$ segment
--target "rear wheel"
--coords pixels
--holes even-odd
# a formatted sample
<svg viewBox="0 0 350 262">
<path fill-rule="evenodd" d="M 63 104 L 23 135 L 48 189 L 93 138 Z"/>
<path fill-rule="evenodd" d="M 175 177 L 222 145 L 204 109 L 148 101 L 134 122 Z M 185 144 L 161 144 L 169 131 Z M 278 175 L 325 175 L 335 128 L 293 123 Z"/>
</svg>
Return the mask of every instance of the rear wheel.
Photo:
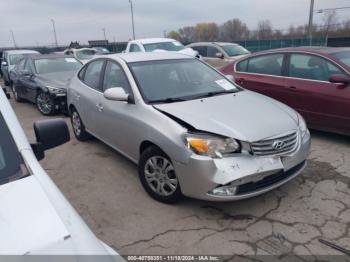
<svg viewBox="0 0 350 262">
<path fill-rule="evenodd" d="M 161 202 L 168 203 L 174 203 L 179 201 L 183 196 L 181 192 L 180 185 L 177 177 L 175 171 L 174 167 L 170 159 L 163 151 L 156 147 L 152 146 L 143 151 L 140 158 L 138 170 L 140 180 L 144 188 L 151 197 Z"/>
<path fill-rule="evenodd" d="M 72 108 L 70 116 L 71 116 L 71 121 L 74 134 L 76 138 L 80 141 L 85 141 L 91 138 L 91 136 L 85 129 L 85 127 L 81 119 L 79 114 L 75 108 Z"/>
<path fill-rule="evenodd" d="M 56 113 L 55 104 L 49 93 L 41 92 L 40 91 L 36 98 L 36 103 L 38 111 L 44 115 L 52 115 Z"/>
</svg>

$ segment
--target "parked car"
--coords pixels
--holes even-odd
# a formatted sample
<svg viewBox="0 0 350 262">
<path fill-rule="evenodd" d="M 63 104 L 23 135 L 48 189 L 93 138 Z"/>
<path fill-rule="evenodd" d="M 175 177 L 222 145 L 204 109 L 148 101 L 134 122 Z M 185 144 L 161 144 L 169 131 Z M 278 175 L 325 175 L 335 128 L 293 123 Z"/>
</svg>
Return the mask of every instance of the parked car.
<svg viewBox="0 0 350 262">
<path fill-rule="evenodd" d="M 106 261 L 115 261 L 118 257 L 115 251 L 97 238 L 70 204 L 41 166 L 37 159 L 44 159 L 45 151 L 67 142 L 70 138 L 68 128 L 65 122 L 59 119 L 54 119 L 35 122 L 34 129 L 37 140 L 35 144 L 30 145 L 6 97 L 0 87 L 0 215 L 1 219 L 0 226 L 0 255 L 72 255 L 105 255 Z M 41 260 L 37 257 L 33 261 Z M 43 261 L 48 259 L 43 257 Z M 73 261 L 77 259 L 72 257 Z"/>
<path fill-rule="evenodd" d="M 176 52 L 189 55 L 195 57 L 200 58 L 200 57 L 197 51 L 196 51 L 191 48 L 186 48 L 183 44 L 176 40 L 169 38 L 144 38 L 146 39 L 141 39 L 129 41 L 125 51 L 126 53 L 139 52 L 154 52 L 167 51 Z"/>
<path fill-rule="evenodd" d="M 15 66 L 25 55 L 30 54 L 39 54 L 39 52 L 32 50 L 8 50 L 3 52 L 1 65 L 1 69 L 4 81 L 5 86 L 9 86 L 10 85 L 12 80 L 10 76 L 11 71 L 12 71 Z"/>
<path fill-rule="evenodd" d="M 144 188 L 154 199 L 168 203 L 177 201 L 184 195 L 195 198 L 217 201 L 226 201 L 248 198 L 264 193 L 285 183 L 298 175 L 304 169 L 310 145 L 310 135 L 302 117 L 293 110 L 279 102 L 256 93 L 242 89 L 202 61 L 185 55 L 167 52 L 169 53 L 144 53 L 111 55 L 95 59 L 86 64 L 71 81 L 68 91 L 68 102 L 74 134 L 78 140 L 84 141 L 93 135 L 138 164 L 139 177 Z"/>
<path fill-rule="evenodd" d="M 99 55 L 111 54 L 111 53 L 107 48 L 103 47 L 94 47 L 92 48 L 96 50 L 96 54 Z"/>
<path fill-rule="evenodd" d="M 95 49 L 91 48 L 78 48 L 80 49 L 68 48 L 70 49 L 66 49 L 64 52 L 65 55 L 73 56 L 74 57 L 82 63 L 84 64 L 96 56 L 97 52 Z"/>
<path fill-rule="evenodd" d="M 211 65 L 215 67 L 220 67 L 232 62 L 245 56 L 251 53 L 243 47 L 239 45 L 234 43 L 216 42 L 199 42 L 197 43 L 193 43 L 186 46 L 198 51 L 204 61 Z"/>
<path fill-rule="evenodd" d="M 62 55 L 28 55 L 20 61 L 12 71 L 11 74 L 12 83 L 11 88 L 13 92 L 15 100 L 19 102 L 25 100 L 35 103 L 39 112 L 45 115 L 52 115 L 58 112 L 67 112 L 66 102 L 67 88 L 69 81 L 82 65 L 81 63 L 73 57 Z"/>
<path fill-rule="evenodd" d="M 343 134 L 350 135 L 350 91 L 349 87 L 350 81 L 350 48 L 305 47 L 303 48 L 293 48 L 274 50 L 255 54 L 227 66 L 221 69 L 222 73 L 232 75 L 237 83 L 243 87 L 266 95 L 276 99 L 288 105 L 301 113 L 305 119 L 310 128 Z"/>
</svg>

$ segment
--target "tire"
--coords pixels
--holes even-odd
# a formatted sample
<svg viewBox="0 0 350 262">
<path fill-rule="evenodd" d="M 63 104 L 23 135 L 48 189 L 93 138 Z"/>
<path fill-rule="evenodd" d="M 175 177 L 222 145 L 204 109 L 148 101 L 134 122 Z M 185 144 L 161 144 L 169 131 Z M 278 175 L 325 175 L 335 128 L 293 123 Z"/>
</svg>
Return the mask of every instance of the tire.
<svg viewBox="0 0 350 262">
<path fill-rule="evenodd" d="M 19 95 L 16 89 L 16 88 L 12 82 L 11 89 L 11 90 L 13 94 L 13 96 L 16 102 L 22 102 L 24 101 Z"/>
<path fill-rule="evenodd" d="M 37 95 L 36 100 L 36 104 L 38 111 L 42 114 L 46 116 L 50 116 L 56 114 L 55 104 L 53 100 L 50 96 L 49 93 L 43 92 L 39 92 Z"/>
<path fill-rule="evenodd" d="M 86 141 L 90 139 L 91 137 L 91 135 L 87 132 L 79 114 L 75 108 L 73 108 L 70 115 L 73 132 L 76 138 L 80 141 Z"/>
<path fill-rule="evenodd" d="M 161 150 L 158 147 L 152 146 L 142 152 L 140 158 L 138 168 L 139 177 L 142 184 L 147 193 L 154 199 L 161 202 L 169 204 L 175 203 L 181 200 L 183 196 L 181 190 L 178 178 L 177 177 L 172 163 L 169 157 Z"/>
</svg>

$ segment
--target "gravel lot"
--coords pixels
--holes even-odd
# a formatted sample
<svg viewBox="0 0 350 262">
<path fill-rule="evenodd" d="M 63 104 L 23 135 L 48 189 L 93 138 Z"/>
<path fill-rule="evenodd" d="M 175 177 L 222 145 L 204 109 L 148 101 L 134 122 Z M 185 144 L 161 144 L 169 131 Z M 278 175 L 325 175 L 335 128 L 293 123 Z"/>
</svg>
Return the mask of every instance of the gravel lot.
<svg viewBox="0 0 350 262">
<path fill-rule="evenodd" d="M 296 179 L 284 186 L 267 194 L 248 200 L 229 203 L 213 203 L 188 199 L 176 205 L 165 205 L 152 200 L 144 191 L 138 179 L 136 166 L 125 158 L 97 140 L 81 143 L 74 138 L 73 134 L 70 142 L 47 153 L 41 164 L 98 237 L 124 255 L 131 254 L 186 254 L 237 255 L 272 254 L 323 255 L 342 254 L 318 242 L 322 238 L 350 249 L 350 138 L 348 137 L 314 131 L 311 152 L 306 170 Z M 17 103 L 11 98 L 11 102 L 30 141 L 34 141 L 32 126 L 34 121 L 43 118 L 33 105 L 26 103 Z"/>
</svg>

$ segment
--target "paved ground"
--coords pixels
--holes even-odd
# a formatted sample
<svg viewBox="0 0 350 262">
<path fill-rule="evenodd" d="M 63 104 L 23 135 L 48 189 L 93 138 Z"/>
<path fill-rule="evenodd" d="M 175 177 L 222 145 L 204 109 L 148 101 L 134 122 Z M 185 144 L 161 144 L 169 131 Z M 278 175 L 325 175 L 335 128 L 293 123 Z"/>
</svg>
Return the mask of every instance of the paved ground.
<svg viewBox="0 0 350 262">
<path fill-rule="evenodd" d="M 336 251 L 318 242 L 320 238 L 326 239 L 350 249 L 350 138 L 326 133 L 312 132 L 313 141 L 311 154 L 305 172 L 296 179 L 284 186 L 265 195 L 248 200 L 238 202 L 219 204 L 188 199 L 177 205 L 167 205 L 159 203 L 149 198 L 144 191 L 138 179 L 135 165 L 96 139 L 85 143 L 78 142 L 73 136 L 71 142 L 47 153 L 47 158 L 41 162 L 49 174 L 98 237 L 113 247 L 121 254 L 216 254 L 224 255 L 243 254 L 247 255 L 262 254 L 275 254 L 319 255 L 340 254 Z M 12 104 L 29 138 L 34 141 L 32 124 L 35 120 L 43 118 L 32 105 L 25 103 L 17 103 L 12 100 Z"/>
</svg>

